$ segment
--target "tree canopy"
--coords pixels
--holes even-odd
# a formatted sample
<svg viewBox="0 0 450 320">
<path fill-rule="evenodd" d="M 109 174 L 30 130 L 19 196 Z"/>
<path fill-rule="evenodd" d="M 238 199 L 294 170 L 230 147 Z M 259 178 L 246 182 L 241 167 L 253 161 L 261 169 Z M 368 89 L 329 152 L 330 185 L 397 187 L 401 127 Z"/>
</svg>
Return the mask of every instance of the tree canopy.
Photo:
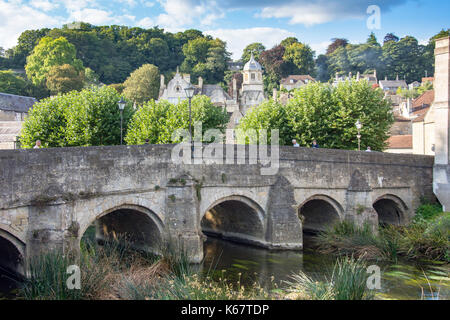
<svg viewBox="0 0 450 320">
<path fill-rule="evenodd" d="M 124 83 L 124 87 L 123 94 L 130 100 L 139 104 L 142 104 L 147 101 L 151 99 L 157 99 L 159 94 L 160 84 L 160 75 L 158 67 L 150 64 L 145 64 L 131 74 Z"/>
<path fill-rule="evenodd" d="M 84 72 L 80 72 L 76 70 L 73 66 L 68 64 L 65 64 L 60 66 L 58 65 L 52 67 L 48 73 L 47 76 L 46 84 L 51 93 L 55 95 L 59 93 L 66 93 L 74 90 L 80 91 L 84 86 L 85 79 Z"/>
<path fill-rule="evenodd" d="M 187 99 L 176 105 L 172 104 L 166 101 L 162 101 L 157 103 L 153 100 L 150 100 L 137 110 L 130 122 L 125 140 L 129 145 L 144 144 L 148 138 L 150 144 L 162 144 L 179 142 L 179 140 L 173 141 L 172 136 L 177 129 L 189 129 L 189 108 Z M 224 132 L 229 119 L 227 112 L 223 109 L 213 105 L 209 97 L 200 95 L 196 95 L 192 100 L 192 123 L 199 121 L 202 123 L 202 129 L 203 133 L 209 129 L 217 129 Z"/>
<path fill-rule="evenodd" d="M 317 140 L 318 144 L 324 148 L 345 149 L 356 149 L 358 144 L 356 139 L 357 131 L 355 124 L 358 119 L 364 125 L 361 132 L 363 148 L 369 146 L 374 150 L 382 151 L 385 149 L 390 127 L 394 121 L 389 102 L 385 100 L 383 92 L 379 89 L 374 89 L 365 81 L 349 81 L 340 83 L 337 87 L 322 83 L 311 83 L 295 90 L 292 99 L 285 105 L 273 100 L 267 101 L 249 111 L 240 122 L 240 128 L 244 130 L 253 129 L 276 129 L 280 130 L 280 144 L 290 145 L 292 139 L 296 139 L 301 146 L 310 146 L 313 140 Z"/>
<path fill-rule="evenodd" d="M 33 50 L 32 54 L 28 56 L 25 68 L 28 78 L 36 85 L 44 83 L 47 76 L 52 67 L 57 66 L 61 66 L 65 64 L 71 65 L 77 72 L 81 72 L 83 69 L 83 65 L 82 61 L 76 58 L 76 51 L 75 46 L 70 43 L 63 37 L 55 39 L 49 37 L 45 37 L 40 40 L 38 45 Z"/>
<path fill-rule="evenodd" d="M 20 137 L 20 141 L 23 148 L 32 148 L 37 140 L 41 140 L 43 147 L 91 146 L 108 145 L 120 145 L 120 115 L 117 102 L 120 100 L 120 96 L 114 88 L 104 87 L 85 89 L 80 92 L 74 91 L 51 98 L 44 99 L 34 105 L 24 123 Z M 128 102 L 123 113 L 124 133 L 126 133 L 127 124 L 133 113 L 132 105 Z"/>
</svg>

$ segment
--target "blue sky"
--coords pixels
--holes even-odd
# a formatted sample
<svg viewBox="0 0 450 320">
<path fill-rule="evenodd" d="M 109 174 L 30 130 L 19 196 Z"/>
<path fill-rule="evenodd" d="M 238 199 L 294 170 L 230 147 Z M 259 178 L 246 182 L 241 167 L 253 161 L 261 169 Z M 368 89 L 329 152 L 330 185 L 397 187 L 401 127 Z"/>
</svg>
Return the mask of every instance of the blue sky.
<svg viewBox="0 0 450 320">
<path fill-rule="evenodd" d="M 254 42 L 262 42 L 268 49 L 288 36 L 295 36 L 301 41 L 307 43 L 319 54 L 324 52 L 331 38 L 340 37 L 346 38 L 352 42 L 360 42 L 365 40 L 373 30 L 381 42 L 386 33 L 392 32 L 401 37 L 407 35 L 415 36 L 421 43 L 427 42 L 429 38 L 444 28 L 450 28 L 450 1 L 446 0 L 260 0 L 79 0 L 0 0 L 0 46 L 7 48 L 14 46 L 20 33 L 28 29 L 59 27 L 63 24 L 75 21 L 83 21 L 98 25 L 116 24 L 149 28 L 156 25 L 172 32 L 195 28 L 227 41 L 229 51 L 233 53 L 233 58 L 239 58 L 245 45 Z M 372 5 L 380 7 L 380 29 L 370 30 L 367 26 L 367 21 L 371 14 L 367 14 L 367 8 Z"/>
</svg>

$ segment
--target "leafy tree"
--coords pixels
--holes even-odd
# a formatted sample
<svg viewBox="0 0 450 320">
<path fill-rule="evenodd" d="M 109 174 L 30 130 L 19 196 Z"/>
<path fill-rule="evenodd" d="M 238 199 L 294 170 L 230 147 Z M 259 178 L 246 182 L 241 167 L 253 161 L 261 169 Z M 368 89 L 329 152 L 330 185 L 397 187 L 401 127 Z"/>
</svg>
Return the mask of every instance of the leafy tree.
<svg viewBox="0 0 450 320">
<path fill-rule="evenodd" d="M 44 147 L 86 146 L 105 145 L 116 145 L 120 143 L 120 115 L 117 103 L 121 97 L 115 89 L 106 87 L 85 89 L 80 92 L 74 91 L 51 98 L 45 99 L 34 105 L 23 125 L 20 141 L 24 148 L 32 148 L 38 139 L 42 141 Z M 125 133 L 128 123 L 132 116 L 134 110 L 129 102 L 123 113 Z"/>
<path fill-rule="evenodd" d="M 379 46 L 379 44 L 376 37 L 374 33 L 372 32 L 369 36 L 367 42 L 367 44 L 374 46 Z"/>
<path fill-rule="evenodd" d="M 332 43 L 328 46 L 326 54 L 328 55 L 332 54 L 335 50 L 341 47 L 346 47 L 349 43 L 350 42 L 346 39 L 338 38 L 333 38 L 332 41 Z"/>
<path fill-rule="evenodd" d="M 124 84 L 124 89 L 123 94 L 130 100 L 139 104 L 142 104 L 147 101 L 151 99 L 157 99 L 159 94 L 160 84 L 160 75 L 159 70 L 156 66 L 149 64 L 145 64 L 131 74 L 127 79 Z"/>
<path fill-rule="evenodd" d="M 32 52 L 34 48 L 44 36 L 46 36 L 50 29 L 44 28 L 45 29 L 33 30 L 26 30 L 19 36 L 18 40 L 18 44 L 13 48 L 7 51 L 8 56 L 11 63 L 11 67 L 16 68 L 23 68 L 26 63 L 26 59 Z"/>
<path fill-rule="evenodd" d="M 262 52 L 260 56 L 260 61 L 265 70 L 264 85 L 266 92 L 271 93 L 273 89 L 278 87 L 280 83 L 281 78 L 286 77 L 289 73 L 289 69 L 290 65 L 283 59 L 285 53 L 285 49 L 282 45 L 278 45 L 269 50 Z"/>
<path fill-rule="evenodd" d="M 122 83 L 118 83 L 120 84 L 112 84 L 107 87 L 110 87 L 114 89 L 120 94 L 122 94 L 125 88 L 124 89 L 124 84 Z"/>
<path fill-rule="evenodd" d="M 83 88 L 85 79 L 83 72 L 78 72 L 73 66 L 68 64 L 65 64 L 61 66 L 57 65 L 52 67 L 48 73 L 46 82 L 48 90 L 54 95 L 61 93 L 66 93 L 75 90 L 79 91 Z"/>
<path fill-rule="evenodd" d="M 28 84 L 26 80 L 19 76 L 13 75 L 15 74 L 11 71 L 0 71 L 0 92 L 12 94 L 17 95 L 27 95 L 27 90 Z"/>
<path fill-rule="evenodd" d="M 286 48 L 295 43 L 299 43 L 298 39 L 295 37 L 289 37 L 281 41 L 280 45 L 281 45 Z"/>
<path fill-rule="evenodd" d="M 260 58 L 261 53 L 266 49 L 264 45 L 261 43 L 257 42 L 248 45 L 244 48 L 243 53 L 241 59 L 242 63 L 247 63 L 250 59 L 252 52 L 256 60 L 259 60 Z"/>
<path fill-rule="evenodd" d="M 364 124 L 361 132 L 363 148 L 369 146 L 374 150 L 385 150 L 389 130 L 394 120 L 389 102 L 385 100 L 383 92 L 379 89 L 374 89 L 365 81 L 342 82 L 336 87 L 321 83 L 311 83 L 295 90 L 293 98 L 285 105 L 280 104 L 271 100 L 249 111 L 241 121 L 240 126 L 243 130 L 250 129 L 268 128 L 280 130 L 280 143 L 289 144 L 291 140 L 295 138 L 301 146 L 310 146 L 313 140 L 317 140 L 318 144 L 326 148 L 345 149 L 357 149 L 357 144 L 355 123 L 358 119 Z"/>
<path fill-rule="evenodd" d="M 290 62 L 294 66 L 293 70 L 291 70 L 290 74 L 306 74 L 314 76 L 315 70 L 314 53 L 309 46 L 299 42 L 295 42 L 287 47 L 285 47 L 285 52 L 283 57 L 284 61 Z"/>
<path fill-rule="evenodd" d="M 384 38 L 383 44 L 384 43 L 391 41 L 397 42 L 401 39 L 400 38 L 396 36 L 396 35 L 392 33 L 388 33 Z"/>
<path fill-rule="evenodd" d="M 26 72 L 28 77 L 36 85 L 41 84 L 44 82 L 51 68 L 55 66 L 60 66 L 66 64 L 68 64 L 72 66 L 79 72 L 83 70 L 83 66 L 82 61 L 76 58 L 76 48 L 64 38 L 53 39 L 49 37 L 44 37 L 34 49 L 32 54 L 27 59 Z"/>
<path fill-rule="evenodd" d="M 330 78 L 328 57 L 323 54 L 318 56 L 315 62 L 316 68 L 316 72 L 315 72 L 319 81 L 324 82 L 328 81 Z"/>
<path fill-rule="evenodd" d="M 90 86 L 96 86 L 100 85 L 99 76 L 89 67 L 84 70 L 85 82 L 85 86 L 89 87 Z"/>
<path fill-rule="evenodd" d="M 155 144 L 175 143 L 180 141 L 172 141 L 172 134 L 178 129 L 189 129 L 189 110 L 188 101 L 186 100 L 177 105 L 173 105 L 166 101 L 162 101 L 157 103 L 153 100 L 150 100 L 137 110 L 130 122 L 125 140 L 129 145 L 142 144 L 148 139 L 150 143 Z M 192 119 L 193 123 L 199 121 L 202 123 L 203 134 L 207 129 L 218 129 L 224 132 L 229 119 L 226 110 L 217 107 L 212 104 L 209 97 L 197 95 L 192 99 Z"/>
</svg>

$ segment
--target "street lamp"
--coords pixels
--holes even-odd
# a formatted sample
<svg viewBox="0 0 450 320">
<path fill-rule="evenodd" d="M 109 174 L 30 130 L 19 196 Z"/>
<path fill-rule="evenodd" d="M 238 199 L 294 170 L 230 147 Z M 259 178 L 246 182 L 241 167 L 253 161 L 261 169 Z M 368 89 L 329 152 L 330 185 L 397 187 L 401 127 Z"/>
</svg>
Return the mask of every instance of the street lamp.
<svg viewBox="0 0 450 320">
<path fill-rule="evenodd" d="M 361 143 L 361 136 L 360 132 L 362 127 L 362 125 L 359 119 L 358 119 L 356 123 L 355 124 L 356 127 L 358 131 L 357 137 L 358 141 L 358 151 L 360 151 Z"/>
<path fill-rule="evenodd" d="M 191 152 L 191 158 L 193 158 L 193 154 L 194 150 L 193 145 L 192 131 L 191 129 L 192 125 L 191 110 L 191 101 L 194 95 L 195 89 L 190 83 L 189 86 L 184 89 L 187 97 L 189 101 L 189 132 L 190 136 Z"/>
<path fill-rule="evenodd" d="M 119 102 L 118 101 L 118 105 L 120 112 L 120 123 L 121 141 L 121 146 L 123 143 L 123 111 L 125 107 L 126 103 L 122 96 Z"/>
</svg>

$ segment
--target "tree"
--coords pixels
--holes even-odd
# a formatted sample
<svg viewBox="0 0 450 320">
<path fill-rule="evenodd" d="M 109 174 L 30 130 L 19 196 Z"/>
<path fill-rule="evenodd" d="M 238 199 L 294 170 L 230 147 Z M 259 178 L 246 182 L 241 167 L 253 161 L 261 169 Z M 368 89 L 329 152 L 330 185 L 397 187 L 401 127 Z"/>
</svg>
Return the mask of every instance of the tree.
<svg viewBox="0 0 450 320">
<path fill-rule="evenodd" d="M 374 150 L 383 151 L 386 146 L 386 141 L 389 135 L 389 130 L 394 120 L 389 102 L 385 100 L 383 92 L 379 89 L 374 89 L 365 81 L 342 82 L 335 87 L 322 83 L 311 83 L 295 90 L 293 98 L 285 105 L 272 100 L 264 103 L 248 112 L 240 122 L 240 128 L 245 130 L 263 128 L 280 130 L 280 143 L 289 144 L 292 139 L 296 139 L 300 145 L 310 146 L 313 140 L 317 140 L 318 144 L 326 148 L 343 149 L 356 149 L 358 145 L 356 137 L 357 133 L 355 122 L 359 119 L 364 125 L 361 132 L 363 148 L 369 146 Z"/>
<path fill-rule="evenodd" d="M 281 45 L 286 48 L 295 43 L 299 43 L 298 39 L 295 37 L 288 37 L 281 41 L 280 45 Z"/>
<path fill-rule="evenodd" d="M 289 65 L 283 58 L 285 53 L 285 49 L 282 45 L 278 45 L 269 50 L 262 52 L 260 57 L 260 61 L 265 70 L 264 85 L 266 92 L 271 93 L 273 89 L 278 87 L 280 83 L 281 78 L 286 77 L 289 73 Z"/>
<path fill-rule="evenodd" d="M 38 139 L 42 141 L 44 147 L 88 146 L 109 145 L 118 145 L 120 141 L 120 115 L 117 103 L 121 97 L 115 89 L 106 87 L 85 89 L 80 92 L 74 91 L 51 98 L 44 99 L 34 105 L 24 123 L 20 139 L 21 145 L 25 148 L 32 148 Z M 133 114 L 132 104 L 128 102 L 123 113 L 124 127 L 126 132 L 127 125 Z"/>
<path fill-rule="evenodd" d="M 83 72 L 78 72 L 73 66 L 68 64 L 65 64 L 61 66 L 57 65 L 52 67 L 48 73 L 46 83 L 47 87 L 53 95 L 61 93 L 66 93 L 74 90 L 78 91 L 82 89 L 84 85 L 85 78 Z"/>
<path fill-rule="evenodd" d="M 285 52 L 283 56 L 283 60 L 289 62 L 295 67 L 291 70 L 290 74 L 305 74 L 314 76 L 315 70 L 314 53 L 309 46 L 299 42 L 295 42 L 287 47 L 285 47 Z"/>
<path fill-rule="evenodd" d="M 76 58 L 76 48 L 64 38 L 53 39 L 49 37 L 44 37 L 34 49 L 32 54 L 27 59 L 27 64 L 25 67 L 28 78 L 36 85 L 41 84 L 44 82 L 51 68 L 55 66 L 60 66 L 66 64 L 68 64 L 74 67 L 76 71 L 81 72 L 83 69 L 83 65 L 82 61 Z"/>
<path fill-rule="evenodd" d="M 159 95 L 160 85 L 160 75 L 159 70 L 156 66 L 149 64 L 145 64 L 131 74 L 124 83 L 124 89 L 123 93 L 125 97 L 134 102 L 141 104 L 151 99 L 157 99 Z"/>
<path fill-rule="evenodd" d="M 328 46 L 326 54 L 328 55 L 332 54 L 335 50 L 341 47 L 345 47 L 350 42 L 346 39 L 340 38 L 334 38 L 330 40 L 332 40 L 332 43 Z"/>
<path fill-rule="evenodd" d="M 400 39 L 396 35 L 392 33 L 388 33 L 384 38 L 383 44 L 384 43 L 391 41 L 398 42 Z"/>
<path fill-rule="evenodd" d="M 368 45 L 375 46 L 379 46 L 379 44 L 376 37 L 374 33 L 372 32 L 369 36 L 367 42 Z"/>
<path fill-rule="evenodd" d="M 186 100 L 177 105 L 173 105 L 166 101 L 162 101 L 157 103 L 152 99 L 137 110 L 129 124 L 125 140 L 129 145 L 144 144 L 147 139 L 153 144 L 177 143 L 179 140 L 172 140 L 173 133 L 178 129 L 189 129 L 189 110 L 188 101 Z M 219 129 L 223 134 L 229 119 L 229 117 L 226 111 L 213 105 L 209 97 L 205 96 L 197 95 L 192 99 L 192 119 L 193 123 L 199 121 L 202 123 L 203 134 L 207 129 Z"/>
<path fill-rule="evenodd" d="M 44 28 L 37 30 L 26 30 L 19 36 L 17 45 L 8 51 L 8 57 L 11 63 L 11 67 L 18 68 L 23 68 L 26 63 L 26 59 L 32 52 L 34 48 L 43 37 L 46 36 L 50 29 Z"/>
<path fill-rule="evenodd" d="M 244 49 L 241 58 L 242 63 L 247 63 L 250 59 L 252 52 L 256 60 L 259 60 L 260 58 L 261 53 L 266 49 L 264 45 L 261 43 L 258 42 L 247 45 Z"/>
<path fill-rule="evenodd" d="M 28 85 L 26 80 L 21 77 L 14 75 L 12 71 L 0 71 L 0 92 L 5 93 L 7 93 L 17 95 L 27 95 L 27 89 Z"/>
<path fill-rule="evenodd" d="M 85 82 L 85 86 L 89 87 L 90 86 L 96 86 L 100 85 L 99 76 L 89 67 L 84 70 Z"/>
</svg>

